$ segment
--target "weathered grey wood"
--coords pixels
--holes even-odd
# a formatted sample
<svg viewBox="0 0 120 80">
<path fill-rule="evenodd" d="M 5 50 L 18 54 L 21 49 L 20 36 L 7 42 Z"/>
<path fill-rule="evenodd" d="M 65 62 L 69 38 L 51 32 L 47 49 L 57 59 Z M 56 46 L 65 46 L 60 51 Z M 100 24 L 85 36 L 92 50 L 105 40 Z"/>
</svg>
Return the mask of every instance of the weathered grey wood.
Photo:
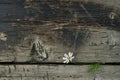
<svg viewBox="0 0 120 80">
<path fill-rule="evenodd" d="M 46 23 L 39 25 L 31 25 L 14 23 L 10 24 L 2 23 L 0 29 L 1 27 L 1 32 L 5 33 L 7 36 L 7 41 L 0 40 L 0 62 L 36 62 L 36 61 L 40 62 L 44 60 L 40 58 L 38 58 L 38 54 L 34 53 L 33 46 L 33 45 L 36 40 L 40 42 L 46 52 L 44 54 L 47 56 L 44 56 L 45 60 L 44 62 L 63 62 L 62 58 L 64 55 L 64 54 L 70 52 L 68 51 L 74 52 L 75 60 L 72 62 L 120 62 L 120 32 L 115 30 L 107 29 L 110 27 L 100 26 L 96 27 L 92 26 L 86 26 L 74 25 L 69 26 L 69 23 L 62 23 L 46 22 Z M 65 26 L 67 27 L 62 27 Z"/>
<path fill-rule="evenodd" d="M 27 12 L 25 10 L 24 6 L 21 4 L 0 4 L 0 13 L 1 17 L 0 15 L 0 21 L 17 21 L 18 19 L 22 19 L 23 20 L 26 15 L 27 17 Z M 28 16 L 29 16 L 29 15 L 28 14 Z"/>
<path fill-rule="evenodd" d="M 62 58 L 64 54 L 70 52 L 68 51 L 74 52 L 75 60 L 72 62 L 120 62 L 120 44 L 120 34 L 119 29 L 120 31 L 119 24 L 119 12 L 113 11 L 115 10 L 108 7 L 105 7 L 97 6 L 97 4 L 91 3 L 90 4 L 84 3 L 84 5 L 75 3 L 70 3 L 74 6 L 77 5 L 78 7 L 71 8 L 69 4 L 68 7 L 60 4 L 56 5 L 54 2 L 53 6 L 51 1 L 49 2 L 45 1 L 45 3 L 36 2 L 22 1 L 18 0 L 13 3 L 9 4 L 5 3 L 5 1 L 0 4 L 0 16 L 1 14 L 0 20 L 2 21 L 6 21 L 10 22 L 10 24 L 6 23 L 0 23 L 0 33 L 5 35 L 0 35 L 0 62 L 40 62 L 44 60 L 47 60 L 43 62 L 55 62 L 61 63 L 62 61 L 63 63 Z M 38 54 L 36 55 L 37 51 L 38 52 L 36 48 L 34 50 L 34 45 L 38 44 L 36 43 L 40 43 L 39 47 L 43 46 L 43 50 L 41 58 L 40 59 Z M 71 16 L 72 18 L 66 20 L 66 15 L 63 15 L 65 9 L 65 11 L 74 10 L 75 8 L 75 12 L 73 11 L 73 16 Z M 114 18 L 116 19 L 115 20 L 109 19 L 108 15 L 112 12 L 114 13 L 118 16 Z M 63 13 L 53 11 L 57 9 L 63 12 Z M 78 15 L 80 17 L 80 21 L 76 19 Z M 108 25 L 110 26 L 101 26 L 103 23 Z M 62 7 L 61 9 L 60 9 L 55 6 Z M 8 41 L 2 39 L 4 38 L 5 39 L 7 36 L 7 40 Z M 79 9 L 77 13 L 75 13 L 77 9 Z M 59 17 L 56 18 L 57 13 Z M 101 24 L 95 23 L 97 22 L 101 23 Z M 63 3 L 65 2 L 61 2 L 61 4 Z M 42 7 L 43 9 L 40 8 Z M 111 10 L 106 10 L 109 9 Z"/>
<path fill-rule="evenodd" d="M 98 70 L 94 72 L 88 73 L 87 70 L 89 66 L 85 65 L 80 65 L 82 66 L 78 65 L 0 65 L 0 80 L 16 80 L 14 79 L 21 80 L 29 80 L 27 79 L 34 80 L 119 80 L 120 78 L 120 66 L 101 66 Z"/>
<path fill-rule="evenodd" d="M 78 0 L 77 3 L 71 0 L 72 2 L 68 4 L 67 3 L 69 2 L 65 1 L 60 1 L 62 2 L 57 4 L 53 1 L 46 1 L 38 0 L 34 1 L 28 0 L 1 0 L 0 9 L 0 21 L 9 21 L 7 22 L 14 21 L 39 21 L 50 20 L 54 20 L 54 21 L 62 19 L 63 20 L 70 20 L 71 14 L 74 14 L 72 13 L 77 12 L 79 20 L 79 22 L 100 22 L 105 24 L 105 23 L 109 22 L 109 17 L 107 16 L 111 13 L 109 12 L 113 12 L 117 14 L 116 21 L 117 21 L 116 24 L 118 24 L 120 16 L 119 18 L 119 14 L 120 15 L 119 11 L 119 7 L 117 8 L 116 9 L 116 4 L 118 7 L 119 1 L 108 1 L 108 0 L 104 3 L 103 4 L 104 0 L 98 1 L 97 2 L 94 0 L 87 1 L 83 1 L 84 8 L 92 15 L 90 17 L 81 6 L 81 0 Z M 111 5 L 109 6 L 104 6 L 102 5 L 107 5 L 105 4 Z M 7 4 L 7 3 L 11 3 L 12 4 Z M 61 7 L 61 9 L 58 8 Z M 65 5 L 60 5 L 63 4 Z M 113 6 L 111 7 L 112 4 Z M 113 5 L 114 3 L 115 5 Z M 76 5 L 78 6 L 75 6 Z M 67 14 L 64 14 L 65 13 Z"/>
<path fill-rule="evenodd" d="M 118 0 L 71 0 L 67 1 L 63 0 L 58 1 L 50 0 L 0 0 L 0 80 L 120 80 L 120 66 L 116 63 L 120 63 L 120 30 L 119 26 L 120 20 L 120 1 Z M 100 62 L 112 64 L 111 63 L 118 65 L 101 65 L 97 71 L 88 73 L 87 70 L 90 65 L 79 65 L 80 62 L 87 63 Z M 70 64 L 66 65 L 62 64 L 63 63 L 63 59 L 64 54 L 70 52 L 74 52 L 75 59 L 70 63 L 74 63 L 77 65 Z M 13 63 L 15 62 L 15 64 L 6 64 L 10 62 Z M 38 63 L 36 64 L 28 64 L 30 63 Z"/>
</svg>

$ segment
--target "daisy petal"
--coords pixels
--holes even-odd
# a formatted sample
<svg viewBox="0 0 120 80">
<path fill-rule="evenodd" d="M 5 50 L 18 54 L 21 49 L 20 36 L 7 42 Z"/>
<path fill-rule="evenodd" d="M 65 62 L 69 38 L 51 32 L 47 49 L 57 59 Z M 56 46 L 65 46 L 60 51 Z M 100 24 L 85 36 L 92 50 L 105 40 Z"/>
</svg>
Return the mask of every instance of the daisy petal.
<svg viewBox="0 0 120 80">
<path fill-rule="evenodd" d="M 71 57 L 70 61 L 71 61 L 75 58 L 73 57 L 75 56 Z"/>
<path fill-rule="evenodd" d="M 68 64 L 69 62 L 67 59 L 66 63 Z"/>
<path fill-rule="evenodd" d="M 73 52 L 69 52 L 68 54 L 69 56 L 73 56 Z"/>
<path fill-rule="evenodd" d="M 66 59 L 65 61 L 62 62 L 65 63 L 66 63 Z"/>
<path fill-rule="evenodd" d="M 65 54 L 63 55 L 66 57 L 69 55 Z"/>
<path fill-rule="evenodd" d="M 64 57 L 63 56 L 63 60 L 66 60 L 68 58 Z"/>
<path fill-rule="evenodd" d="M 70 60 L 66 59 L 66 63 L 69 63 L 69 61 Z"/>
<path fill-rule="evenodd" d="M 67 63 L 69 61 L 67 60 L 66 60 L 62 63 Z"/>
<path fill-rule="evenodd" d="M 72 59 L 76 58 L 74 57 L 73 55 Z"/>
</svg>

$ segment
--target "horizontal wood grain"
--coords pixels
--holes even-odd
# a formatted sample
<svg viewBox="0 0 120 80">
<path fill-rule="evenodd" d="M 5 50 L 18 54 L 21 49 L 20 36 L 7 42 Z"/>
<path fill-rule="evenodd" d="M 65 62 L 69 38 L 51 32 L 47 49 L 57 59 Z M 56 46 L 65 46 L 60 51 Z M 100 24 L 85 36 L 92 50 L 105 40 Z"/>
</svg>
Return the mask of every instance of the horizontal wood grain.
<svg viewBox="0 0 120 80">
<path fill-rule="evenodd" d="M 115 1 L 111 0 L 70 0 L 69 1 L 76 2 L 83 2 L 81 1 L 86 2 L 90 2 L 99 3 L 111 6 L 119 6 L 119 2 L 120 4 L 119 0 L 113 0 Z M 25 2 L 39 2 L 44 1 L 42 0 L 0 0 L 0 3 L 6 3 L 4 4 L 8 3 L 12 3 Z M 45 1 L 49 1 L 47 2 L 52 1 L 54 0 L 52 0 L 44 0 Z M 67 1 L 69 0 L 60 0 L 61 1 Z"/>
<path fill-rule="evenodd" d="M 77 3 L 71 0 L 72 2 L 68 4 L 67 3 L 69 2 L 65 1 L 57 2 L 50 0 L 52 1 L 47 1 L 38 0 L 34 1 L 28 0 L 10 0 L 12 1 L 6 0 L 2 0 L 4 1 L 0 1 L 1 2 L 0 7 L 0 21 L 9 21 L 7 22 L 14 21 L 41 21 L 52 20 L 56 21 L 63 20 L 67 21 L 71 20 L 74 14 L 74 12 L 76 12 L 78 17 L 77 16 L 78 22 L 97 22 L 105 24 L 110 24 L 110 20 L 108 16 L 109 16 L 110 12 L 113 12 L 118 15 L 115 18 L 115 24 L 118 25 L 120 20 L 120 17 L 119 8 L 117 8 L 115 7 L 119 2 L 117 4 L 117 1 L 113 1 L 115 5 L 114 6 L 114 8 L 110 6 L 103 6 L 105 5 L 109 3 L 112 3 L 112 1 L 108 1 L 104 2 L 104 0 L 95 2 L 94 0 L 87 1 L 83 1 L 83 4 L 79 3 L 82 1 L 80 0 L 78 0 Z M 8 2 L 12 3 L 10 4 L 4 4 Z M 104 4 L 105 2 L 106 4 Z M 63 4 L 65 5 L 62 5 Z"/>
<path fill-rule="evenodd" d="M 89 4 L 84 2 L 83 4 L 74 2 L 68 5 L 64 2 L 62 2 L 58 4 L 54 3 L 54 1 L 50 1 L 38 2 L 39 1 L 32 2 L 29 0 L 24 1 L 16 0 L 18 1 L 12 0 L 12 4 L 4 3 L 9 0 L 4 0 L 6 1 L 1 2 L 0 7 L 0 16 L 1 14 L 0 21 L 0 34 L 1 32 L 0 39 L 0 62 L 44 62 L 57 63 L 61 63 L 63 62 L 62 58 L 64 54 L 70 52 L 70 51 L 74 53 L 75 58 L 73 62 L 73 63 L 86 62 L 120 62 L 120 36 L 119 19 L 120 21 L 119 14 L 119 10 L 118 12 L 114 9 L 113 8 L 104 6 L 100 4 L 100 5 L 96 3 L 89 3 Z M 35 44 L 36 41 L 40 42 L 40 46 L 38 47 L 39 49 L 42 45 L 43 50 L 41 58 L 38 56 L 39 50 L 35 48 L 36 42 Z M 109 18 L 109 14 L 112 12 L 114 13 L 118 16 L 113 20 Z M 77 12 L 77 17 L 75 17 L 75 12 Z M 7 36 L 7 40 L 5 40 L 6 38 Z M 108 25 L 103 25 L 106 24 Z"/>
<path fill-rule="evenodd" d="M 74 53 L 75 58 L 73 61 L 74 63 L 77 62 L 120 62 L 120 37 L 120 32 L 113 28 L 114 30 L 109 29 L 109 27 L 101 26 L 82 26 L 81 24 L 77 25 L 72 25 L 68 23 L 62 23 L 46 22 L 46 23 L 39 25 L 35 24 L 29 25 L 30 24 L 9 23 L 11 24 L 3 23 L 1 25 L 0 33 L 1 32 L 5 33 L 7 36 L 7 41 L 0 40 L 0 62 L 50 62 L 61 63 L 63 62 L 62 57 L 63 57 L 65 53 L 72 52 Z M 32 53 L 33 44 L 36 40 L 40 41 L 42 46 L 44 47 L 44 50 L 46 50 L 48 57 L 45 58 L 48 58 L 44 61 L 39 58 L 38 59 L 38 54 L 34 53 L 34 50 Z"/>
<path fill-rule="evenodd" d="M 73 80 L 119 80 L 120 78 L 120 66 L 102 66 L 97 70 L 94 72 L 92 72 L 88 73 L 87 70 L 89 66 L 90 65 L 0 65 L 0 80 L 13 80 L 17 79 L 18 80 L 29 80 L 27 79 L 34 80 L 62 80 L 60 79 L 65 80 L 70 80 L 68 79 Z"/>
<path fill-rule="evenodd" d="M 19 19 L 23 19 L 25 15 L 26 17 L 27 15 L 25 14 L 27 14 L 25 10 L 23 5 L 21 3 L 20 5 L 16 4 L 0 4 L 0 13 L 1 17 L 0 15 L 0 21 L 10 21 L 14 20 L 17 21 Z"/>
<path fill-rule="evenodd" d="M 0 80 L 120 80 L 120 23 L 120 0 L 0 0 Z M 64 54 L 72 51 L 75 58 L 68 64 L 64 64 L 63 61 Z M 93 63 L 101 63 L 98 69 L 92 72 L 88 72 L 88 70 Z"/>
</svg>

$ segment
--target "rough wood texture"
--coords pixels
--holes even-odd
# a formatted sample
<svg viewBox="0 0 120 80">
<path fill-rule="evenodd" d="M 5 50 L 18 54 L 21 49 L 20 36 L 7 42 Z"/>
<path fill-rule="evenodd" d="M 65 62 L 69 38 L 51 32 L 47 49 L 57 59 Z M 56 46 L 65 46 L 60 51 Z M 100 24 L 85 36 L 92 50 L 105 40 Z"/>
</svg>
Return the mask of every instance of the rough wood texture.
<svg viewBox="0 0 120 80">
<path fill-rule="evenodd" d="M 41 42 L 39 44 L 43 46 L 43 50 L 46 50 L 46 53 L 43 53 L 47 56 L 43 58 L 48 58 L 44 61 L 47 62 L 62 62 L 62 58 L 64 54 L 70 51 L 73 51 L 75 56 L 76 57 L 74 62 L 97 62 L 95 61 L 102 62 L 120 62 L 120 45 L 119 47 L 120 41 L 119 43 L 120 37 L 120 31 L 110 30 L 105 27 L 83 26 L 69 26 L 68 23 L 64 29 L 64 24 L 53 23 L 49 22 L 51 23 L 47 23 L 44 25 L 22 25 L 12 27 L 10 24 L 9 26 L 6 24 L 2 24 L 4 28 L 3 29 L 2 31 L 6 33 L 7 37 L 7 41 L 1 41 L 1 45 L 2 44 L 0 47 L 1 49 L 0 54 L 0 61 L 3 62 L 7 62 L 5 61 L 11 62 L 15 62 L 38 61 L 42 61 L 37 57 L 40 56 L 36 53 L 34 53 L 33 47 L 36 40 Z M 61 29 L 59 31 L 59 26 L 60 28 L 62 24 L 63 25 Z M 77 35 L 77 37 L 75 40 L 75 36 Z M 53 26 L 53 25 L 57 25 L 58 26 Z M 9 29 L 10 27 L 10 31 Z"/>
<path fill-rule="evenodd" d="M 0 12 L 1 18 L 0 16 L 0 21 L 9 21 L 7 22 L 14 21 L 25 21 L 23 20 L 32 21 L 36 21 L 53 20 L 55 21 L 60 20 L 64 20 L 62 21 L 70 20 L 72 15 L 75 12 L 77 12 L 79 19 L 78 21 L 83 22 L 97 22 L 108 23 L 109 21 L 108 15 L 112 12 L 116 13 L 117 15 L 115 19 L 116 20 L 115 23 L 118 24 L 119 20 L 119 14 L 120 16 L 119 9 L 119 1 L 114 1 L 106 0 L 108 1 L 100 0 L 102 1 L 96 0 L 98 1 L 92 0 L 75 0 L 77 1 L 72 0 L 68 1 L 62 0 L 58 1 L 50 0 L 43 0 L 45 1 L 39 0 L 6 0 L 2 0 L 4 1 L 0 1 L 0 6 L 1 14 Z M 85 11 L 86 10 L 88 11 Z"/>
<path fill-rule="evenodd" d="M 7 3 L 7 0 L 4 1 L 0 3 L 1 16 L 0 19 L 2 21 L 0 24 L 0 34 L 1 32 L 0 39 L 0 62 L 46 62 L 59 63 L 63 62 L 62 58 L 64 54 L 70 51 L 74 52 L 75 60 L 72 62 L 120 62 L 120 33 L 119 22 L 120 18 L 119 15 L 119 11 L 117 11 L 111 7 L 106 6 L 102 6 L 106 4 L 101 4 L 83 1 L 83 3 L 81 3 L 81 1 L 70 2 L 67 5 L 68 1 L 40 1 L 42 0 L 36 1 L 27 0 L 23 1 L 19 0 L 16 1 L 12 0 Z M 113 15 L 111 20 L 111 18 L 112 17 L 108 15 Z M 40 45 L 38 46 L 36 48 L 36 45 Z M 90 0 L 93 1 L 95 0 Z"/>
<path fill-rule="evenodd" d="M 120 21 L 120 0 L 0 0 L 0 58 L 0 80 L 120 80 L 120 64 L 119 66 L 120 60 Z M 66 65 L 62 64 L 63 60 L 62 59 L 65 53 L 69 52 L 73 52 L 75 57 L 71 64 Z M 90 65 L 95 62 L 103 62 L 101 66 L 97 71 L 88 73 L 87 70 Z"/>
<path fill-rule="evenodd" d="M 89 73 L 87 72 L 88 66 L 86 65 L 81 66 L 79 65 L 8 65 L 10 66 L 1 65 L 0 68 L 0 80 L 16 80 L 14 79 L 21 80 L 29 80 L 27 79 L 34 80 L 119 80 L 120 78 L 120 66 L 102 66 L 95 72 Z"/>
</svg>

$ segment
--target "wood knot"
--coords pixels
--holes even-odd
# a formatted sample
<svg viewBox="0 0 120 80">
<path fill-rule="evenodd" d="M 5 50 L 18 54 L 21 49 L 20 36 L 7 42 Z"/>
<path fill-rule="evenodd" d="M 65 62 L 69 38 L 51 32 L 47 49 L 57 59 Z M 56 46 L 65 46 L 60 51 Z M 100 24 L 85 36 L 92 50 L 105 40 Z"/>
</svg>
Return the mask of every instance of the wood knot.
<svg viewBox="0 0 120 80">
<path fill-rule="evenodd" d="M 46 49 L 44 45 L 41 40 L 37 39 L 33 42 L 31 52 L 31 54 L 30 54 L 32 58 L 31 60 L 34 61 L 43 61 L 48 58 L 48 54 Z"/>
<path fill-rule="evenodd" d="M 7 40 L 7 35 L 5 33 L 1 32 L 0 33 L 0 40 L 5 41 Z"/>
<path fill-rule="evenodd" d="M 111 49 L 116 46 L 117 46 L 118 42 L 119 42 L 118 38 L 117 38 L 112 35 L 111 34 L 108 38 L 107 43 L 110 47 L 110 49 Z"/>
</svg>

